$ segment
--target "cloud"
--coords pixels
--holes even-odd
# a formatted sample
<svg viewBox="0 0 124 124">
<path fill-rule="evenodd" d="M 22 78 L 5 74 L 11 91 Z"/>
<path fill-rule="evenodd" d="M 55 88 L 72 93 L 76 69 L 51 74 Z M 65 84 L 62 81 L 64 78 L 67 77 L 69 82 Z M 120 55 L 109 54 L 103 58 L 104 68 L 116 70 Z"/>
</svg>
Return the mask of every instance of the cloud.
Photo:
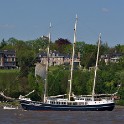
<svg viewBox="0 0 124 124">
<path fill-rule="evenodd" d="M 109 9 L 107 8 L 102 8 L 102 12 L 107 13 L 109 12 Z"/>
<path fill-rule="evenodd" d="M 2 24 L 2 26 L 0 23 L 0 28 L 8 29 L 12 29 L 15 28 L 15 25 L 6 24 Z"/>
</svg>

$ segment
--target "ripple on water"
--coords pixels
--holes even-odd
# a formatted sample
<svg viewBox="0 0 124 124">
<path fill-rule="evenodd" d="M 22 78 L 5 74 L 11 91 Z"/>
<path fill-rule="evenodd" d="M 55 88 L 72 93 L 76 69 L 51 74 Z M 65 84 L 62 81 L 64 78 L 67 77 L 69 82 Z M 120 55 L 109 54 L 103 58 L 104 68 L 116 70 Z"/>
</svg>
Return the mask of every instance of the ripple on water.
<svg viewBox="0 0 124 124">
<path fill-rule="evenodd" d="M 93 112 L 94 111 L 90 112 L 86 111 L 78 112 L 58 112 L 54 111 L 50 112 L 26 111 L 21 110 L 23 109 L 13 110 L 3 110 L 1 107 L 0 112 L 0 124 L 98 124 L 123 124 L 124 122 L 124 108 L 116 108 L 112 111 L 109 111 Z"/>
</svg>

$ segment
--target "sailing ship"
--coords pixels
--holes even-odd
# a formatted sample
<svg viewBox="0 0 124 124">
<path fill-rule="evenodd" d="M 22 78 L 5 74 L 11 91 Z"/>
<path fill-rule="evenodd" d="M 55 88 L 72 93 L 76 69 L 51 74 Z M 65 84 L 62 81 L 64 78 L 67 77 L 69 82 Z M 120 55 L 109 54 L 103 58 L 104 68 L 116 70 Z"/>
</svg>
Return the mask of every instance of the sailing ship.
<svg viewBox="0 0 124 124">
<path fill-rule="evenodd" d="M 75 51 L 76 37 L 77 20 L 78 20 L 76 15 L 76 19 L 74 27 L 74 37 L 73 48 L 72 57 L 70 79 L 68 80 L 69 82 L 69 91 L 68 95 L 67 94 L 54 96 L 48 96 L 46 95 L 47 89 L 47 78 L 48 74 L 47 72 L 45 81 L 44 90 L 44 98 L 43 102 L 29 100 L 23 99 L 25 98 L 21 99 L 20 100 L 21 105 L 24 110 L 44 111 L 104 111 L 106 110 L 111 111 L 114 109 L 115 105 L 113 97 L 112 98 L 110 93 L 110 95 L 104 94 L 98 94 L 100 95 L 95 94 L 95 88 L 96 76 L 98 60 L 99 53 L 99 49 L 101 37 L 101 34 L 99 35 L 98 46 L 97 58 L 96 61 L 94 81 L 92 93 L 92 95 L 79 95 L 77 96 L 72 93 L 72 87 L 73 71 L 73 67 Z M 49 59 L 49 46 L 48 44 L 47 53 L 47 60 L 48 60 L 46 64 L 46 72 L 48 71 Z M 49 35 L 49 42 L 50 44 L 51 37 L 50 32 Z M 68 97 L 64 97 L 67 96 L 69 96 Z M 51 25 L 50 26 L 51 28 Z"/>
</svg>

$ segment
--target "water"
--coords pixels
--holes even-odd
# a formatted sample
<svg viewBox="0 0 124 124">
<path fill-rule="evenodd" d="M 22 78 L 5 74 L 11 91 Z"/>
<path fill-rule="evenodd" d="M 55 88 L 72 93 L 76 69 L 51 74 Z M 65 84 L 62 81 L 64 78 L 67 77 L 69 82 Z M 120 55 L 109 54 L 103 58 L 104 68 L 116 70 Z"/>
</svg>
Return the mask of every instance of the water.
<svg viewBox="0 0 124 124">
<path fill-rule="evenodd" d="M 55 111 L 51 112 L 47 112 L 29 111 L 25 111 L 21 109 L 15 110 L 5 110 L 1 108 L 0 109 L 0 124 L 124 124 L 124 108 L 116 108 L 112 111 L 109 111 L 93 112 L 94 111 L 90 112 L 85 111 L 81 112 L 57 112 Z"/>
</svg>

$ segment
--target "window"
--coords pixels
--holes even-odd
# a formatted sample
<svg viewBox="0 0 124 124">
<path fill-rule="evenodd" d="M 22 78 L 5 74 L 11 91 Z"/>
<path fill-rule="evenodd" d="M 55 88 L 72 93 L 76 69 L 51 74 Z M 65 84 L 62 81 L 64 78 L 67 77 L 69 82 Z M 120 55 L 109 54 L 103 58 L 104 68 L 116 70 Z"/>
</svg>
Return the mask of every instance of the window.
<svg viewBox="0 0 124 124">
<path fill-rule="evenodd" d="M 15 58 L 12 58 L 12 61 L 15 61 Z"/>
</svg>

